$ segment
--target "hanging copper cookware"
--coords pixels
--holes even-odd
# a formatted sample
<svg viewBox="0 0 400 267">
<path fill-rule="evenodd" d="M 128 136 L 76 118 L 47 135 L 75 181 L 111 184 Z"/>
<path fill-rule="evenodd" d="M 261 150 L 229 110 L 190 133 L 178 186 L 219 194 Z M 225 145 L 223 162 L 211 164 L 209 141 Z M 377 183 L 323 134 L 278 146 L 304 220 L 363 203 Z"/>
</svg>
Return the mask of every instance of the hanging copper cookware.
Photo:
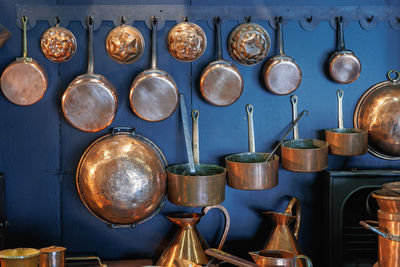
<svg viewBox="0 0 400 267">
<path fill-rule="evenodd" d="M 283 37 L 283 32 L 282 17 L 278 17 L 280 18 L 276 18 L 276 25 L 278 34 L 278 38 L 279 54 L 267 60 L 265 64 L 263 69 L 264 81 L 266 86 L 269 91 L 275 94 L 282 95 L 286 95 L 291 93 L 295 91 L 300 85 L 302 78 L 302 73 L 299 67 L 293 58 L 288 56 L 284 54 Z"/>
<path fill-rule="evenodd" d="M 343 106 L 342 102 L 344 93 L 343 90 L 337 90 L 338 104 L 338 122 L 339 128 L 333 129 L 329 129 L 325 130 L 325 134 L 326 140 L 329 145 L 329 152 L 335 155 L 346 156 L 350 156 L 359 155 L 367 153 L 368 147 L 368 133 L 365 129 L 345 128 L 343 126 Z"/>
<path fill-rule="evenodd" d="M 76 174 L 76 183 L 79 195 L 83 203 L 94 216 L 112 226 L 130 226 L 145 222 L 158 213 L 165 202 L 167 176 L 165 170 L 167 163 L 159 148 L 149 140 L 135 133 L 129 128 L 114 128 L 112 133 L 99 138 L 88 147 L 80 159 Z"/>
<path fill-rule="evenodd" d="M 240 25 L 235 28 L 231 33 L 228 39 L 228 50 L 231 57 L 237 62 L 243 65 L 253 65 L 258 63 L 262 61 L 267 55 L 269 51 L 271 43 L 269 34 L 261 25 L 254 23 L 248 22 Z"/>
<path fill-rule="evenodd" d="M 227 106 L 232 104 L 238 100 L 242 93 L 243 89 L 243 79 L 237 67 L 231 62 L 223 60 L 222 54 L 221 27 L 221 21 L 219 17 L 215 19 L 216 26 L 217 50 L 218 48 L 217 56 L 217 60 L 209 63 L 203 71 L 200 78 L 200 89 L 205 100 L 211 104 L 218 106 Z"/>
<path fill-rule="evenodd" d="M 368 141 L 369 145 L 368 149 L 370 153 L 380 158 L 390 160 L 400 160 L 400 81 L 400 73 L 392 70 L 387 73 L 388 81 L 384 81 L 374 85 L 370 88 L 362 95 L 357 104 L 354 115 L 354 124 L 355 128 L 359 128 L 368 131 Z M 396 75 L 397 77 L 392 78 L 391 75 Z"/>
<path fill-rule="evenodd" d="M 103 76 L 98 74 L 94 74 L 94 57 L 93 34 L 93 28 L 94 20 L 91 16 L 87 17 L 88 37 L 88 68 L 87 73 L 76 77 L 69 85 L 63 94 L 61 102 L 63 113 L 67 121 L 73 126 L 81 131 L 90 132 L 96 132 L 105 128 L 111 124 L 115 116 L 117 108 L 117 97 L 115 87 Z"/>
<path fill-rule="evenodd" d="M 184 130 L 185 140 L 189 163 L 185 164 L 174 165 L 167 168 L 168 178 L 168 197 L 169 201 L 177 205 L 194 207 L 215 205 L 225 201 L 226 169 L 220 166 L 208 164 L 200 164 L 199 161 L 198 128 L 197 124 L 198 120 L 198 111 L 193 114 L 194 123 L 193 132 L 193 150 L 192 148 L 190 140 L 189 127 L 187 117 L 187 112 L 183 95 L 180 95 L 180 101 L 182 118 Z M 192 153 L 194 148 L 195 153 Z"/>
<path fill-rule="evenodd" d="M 203 30 L 196 24 L 188 21 L 184 21 L 179 23 L 172 28 L 169 32 L 167 36 L 167 46 L 170 53 L 174 58 L 180 61 L 185 62 L 191 62 L 201 57 L 206 49 L 207 45 L 207 39 L 205 34 Z"/>
<path fill-rule="evenodd" d="M 139 30 L 129 25 L 125 25 L 125 19 L 123 16 L 121 19 L 121 24 L 113 29 L 109 32 L 106 38 L 105 45 L 107 53 L 111 59 L 120 64 L 130 64 L 139 60 L 143 53 L 145 48 L 145 41 L 142 35 Z"/>
<path fill-rule="evenodd" d="M 14 104 L 25 106 L 34 104 L 42 98 L 47 88 L 47 77 L 44 69 L 38 62 L 31 58 L 27 58 L 27 46 L 26 27 L 28 19 L 25 15 L 21 18 L 23 29 L 23 56 L 17 59 L 6 67 L 1 76 L 1 89 L 5 97 Z"/>
<path fill-rule="evenodd" d="M 72 58 L 75 54 L 77 46 L 76 39 L 72 32 L 65 28 L 59 26 L 60 21 L 57 16 L 55 19 L 55 26 L 48 29 L 42 34 L 41 41 L 40 41 L 42 53 L 51 61 L 57 63 L 61 63 L 66 62 Z"/>
<path fill-rule="evenodd" d="M 152 22 L 152 49 L 151 68 L 140 73 L 134 80 L 131 86 L 130 93 L 130 104 L 132 109 L 137 116 L 147 121 L 161 121 L 166 119 L 172 115 L 176 109 L 178 104 L 178 91 L 177 86 L 172 77 L 167 72 L 157 69 L 157 26 L 158 22 L 157 18 L 153 17 Z"/>
<path fill-rule="evenodd" d="M 278 185 L 279 156 L 274 155 L 270 158 L 268 153 L 263 153 L 255 152 L 254 128 L 253 121 L 253 106 L 249 104 L 245 106 L 248 119 L 248 128 L 249 148 L 250 152 L 229 155 L 225 159 L 227 173 L 228 185 L 234 188 L 244 190 L 260 190 L 272 188 Z"/>
<path fill-rule="evenodd" d="M 361 65 L 360 61 L 351 50 L 346 50 L 345 45 L 343 27 L 343 17 L 337 18 L 338 24 L 338 36 L 339 50 L 332 54 L 329 60 L 329 72 L 332 79 L 337 82 L 345 84 L 350 83 L 354 81 L 359 77 L 361 70 Z"/>
<path fill-rule="evenodd" d="M 326 169 L 328 165 L 328 150 L 329 144 L 325 141 L 314 139 L 298 139 L 298 126 L 296 125 L 293 131 L 294 140 L 287 140 L 282 144 L 281 149 L 281 158 L 282 167 L 288 170 L 298 172 L 317 172 Z M 298 97 L 294 95 L 291 98 L 292 107 L 293 111 L 293 120 L 297 119 L 297 105 Z"/>
</svg>

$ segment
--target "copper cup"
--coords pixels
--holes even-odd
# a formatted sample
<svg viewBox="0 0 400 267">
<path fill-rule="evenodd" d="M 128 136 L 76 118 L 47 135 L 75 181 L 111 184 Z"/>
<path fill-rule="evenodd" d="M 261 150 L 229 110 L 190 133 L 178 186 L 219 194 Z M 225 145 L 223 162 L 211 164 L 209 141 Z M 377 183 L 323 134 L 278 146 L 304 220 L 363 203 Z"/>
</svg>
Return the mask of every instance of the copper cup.
<svg viewBox="0 0 400 267">
<path fill-rule="evenodd" d="M 65 265 L 65 254 L 66 248 L 64 247 L 50 246 L 51 247 L 47 247 L 40 249 L 40 257 L 39 255 L 40 262 L 39 267 L 64 267 Z"/>
</svg>

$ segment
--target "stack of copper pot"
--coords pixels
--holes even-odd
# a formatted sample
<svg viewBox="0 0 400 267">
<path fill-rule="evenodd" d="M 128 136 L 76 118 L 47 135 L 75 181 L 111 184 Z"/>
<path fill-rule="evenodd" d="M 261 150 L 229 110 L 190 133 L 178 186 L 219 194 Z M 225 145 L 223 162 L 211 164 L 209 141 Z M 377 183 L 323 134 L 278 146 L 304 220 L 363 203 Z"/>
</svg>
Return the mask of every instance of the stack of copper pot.
<svg viewBox="0 0 400 267">
<path fill-rule="evenodd" d="M 400 267 L 400 182 L 385 183 L 382 189 L 377 190 L 372 193 L 372 196 L 377 200 L 379 207 L 377 214 L 378 222 L 372 221 L 361 221 L 360 224 L 367 229 L 371 230 L 379 235 L 378 239 L 379 249 L 378 247 L 379 262 L 375 263 L 374 267 Z M 379 226 L 375 227 L 371 226 L 370 224 L 376 224 Z"/>
</svg>

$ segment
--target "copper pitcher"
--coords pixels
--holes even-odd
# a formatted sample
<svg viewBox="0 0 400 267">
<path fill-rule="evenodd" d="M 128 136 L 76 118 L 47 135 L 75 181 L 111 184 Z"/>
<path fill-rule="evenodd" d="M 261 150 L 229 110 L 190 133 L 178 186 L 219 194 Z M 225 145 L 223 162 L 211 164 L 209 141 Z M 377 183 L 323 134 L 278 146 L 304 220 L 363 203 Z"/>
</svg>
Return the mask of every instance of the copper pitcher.
<svg viewBox="0 0 400 267">
<path fill-rule="evenodd" d="M 255 263 L 260 266 L 273 267 L 293 267 L 300 266 L 297 263 L 298 259 L 303 259 L 307 267 L 313 267 L 311 259 L 304 255 L 295 255 L 291 252 L 280 250 L 265 250 L 263 251 L 249 252 L 250 255 Z"/>
<path fill-rule="evenodd" d="M 225 227 L 218 249 L 221 249 L 225 241 L 230 225 L 230 217 L 228 212 L 224 206 L 220 205 L 216 205 L 203 208 L 202 213 L 177 213 L 168 215 L 167 218 L 180 227 L 174 237 L 157 262 L 156 266 L 171 267 L 179 267 L 183 259 L 199 265 L 208 264 L 210 260 L 203 251 L 208 248 L 208 245 L 196 228 L 195 226 L 200 220 L 210 210 L 216 208 L 222 211 L 225 217 Z"/>
<path fill-rule="evenodd" d="M 298 236 L 301 220 L 301 206 L 300 201 L 296 198 L 292 196 L 284 213 L 270 212 L 262 212 L 269 216 L 275 223 L 274 227 L 264 246 L 263 251 L 268 250 L 281 250 L 290 252 L 297 256 L 303 254 L 303 253 L 298 243 Z M 295 219 L 293 230 L 289 228 L 289 224 Z M 304 267 L 304 263 L 300 261 L 297 261 L 298 265 Z M 295 215 L 291 214 L 294 207 L 295 209 Z"/>
</svg>

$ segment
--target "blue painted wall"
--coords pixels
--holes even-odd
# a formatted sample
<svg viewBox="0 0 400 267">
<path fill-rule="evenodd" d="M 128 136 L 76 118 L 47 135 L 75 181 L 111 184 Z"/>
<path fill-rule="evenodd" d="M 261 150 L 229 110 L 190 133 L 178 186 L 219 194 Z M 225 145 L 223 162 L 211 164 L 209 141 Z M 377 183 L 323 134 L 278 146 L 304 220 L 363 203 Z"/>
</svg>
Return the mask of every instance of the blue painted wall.
<svg viewBox="0 0 400 267">
<path fill-rule="evenodd" d="M 157 258 L 161 247 L 167 243 L 176 228 L 162 215 L 172 211 L 199 211 L 199 208 L 182 208 L 167 202 L 160 215 L 134 229 L 115 230 L 110 228 L 90 214 L 81 203 L 75 185 L 75 169 L 80 158 L 87 146 L 99 137 L 108 133 L 109 129 L 96 133 L 82 133 L 67 123 L 60 112 L 60 96 L 73 78 L 86 71 L 86 32 L 77 21 L 67 26 L 77 37 L 78 51 L 71 61 L 58 65 L 47 60 L 40 51 L 39 38 L 50 25 L 42 20 L 28 34 L 28 54 L 45 66 L 49 80 L 49 86 L 44 98 L 37 104 L 27 107 L 16 106 L 0 95 L 0 170 L 6 174 L 7 208 L 9 247 L 42 247 L 54 244 L 66 246 L 70 254 L 95 253 L 106 259 L 135 258 Z M 337 128 L 336 89 L 344 89 L 344 125 L 351 128 L 354 109 L 359 98 L 370 86 L 385 79 L 388 69 L 400 69 L 400 32 L 392 30 L 386 20 L 370 31 L 363 30 L 357 22 L 349 22 L 345 28 L 346 44 L 361 60 L 363 69 L 359 78 L 353 84 L 339 85 L 329 80 L 324 67 L 329 56 L 336 48 L 335 31 L 323 20 L 314 31 L 304 31 L 297 22 L 288 22 L 284 29 L 286 53 L 295 58 L 303 73 L 303 81 L 296 93 L 299 97 L 299 110 L 308 109 L 311 115 L 300 122 L 300 138 L 319 138 L 322 129 Z M 222 108 L 209 105 L 200 97 L 198 79 L 203 68 L 215 58 L 214 33 L 204 21 L 196 21 L 208 35 L 208 49 L 200 59 L 191 64 L 178 62 L 167 52 L 165 42 L 168 31 L 175 23 L 170 21 L 158 32 L 159 54 L 159 67 L 172 75 L 186 99 L 188 108 L 200 109 L 200 156 L 203 163 L 222 164 L 225 155 L 247 150 L 247 123 L 244 106 L 249 103 L 254 105 L 256 151 L 270 151 L 291 121 L 291 108 L 289 97 L 270 94 L 262 85 L 260 75 L 262 64 L 250 67 L 238 66 L 244 79 L 245 87 L 241 98 L 231 106 Z M 318 263 L 322 246 L 320 226 L 322 222 L 320 181 L 322 174 L 294 173 L 281 169 L 279 186 L 270 190 L 254 192 L 240 191 L 227 187 L 225 205 L 231 214 L 232 223 L 225 249 L 236 254 L 245 255 L 247 251 L 261 249 L 272 223 L 261 216 L 261 210 L 283 210 L 287 202 L 286 195 L 297 196 L 302 201 L 303 213 L 300 242 L 305 252 Z M 134 77 L 150 65 L 150 32 L 141 21 L 134 24 L 146 38 L 147 48 L 139 62 L 126 66 L 118 65 L 108 57 L 104 48 L 105 37 L 114 26 L 106 21 L 95 33 L 95 72 L 106 76 L 118 90 L 120 104 L 116 118 L 111 126 L 132 126 L 140 134 L 154 141 L 162 150 L 170 164 L 187 162 L 179 112 L 162 122 L 152 123 L 141 120 L 133 114 L 128 103 L 129 87 Z M 0 70 L 21 54 L 21 33 L 15 23 L 15 1 L 1 0 L 0 5 L 2 12 L 0 22 L 12 31 L 13 36 L 0 51 Z M 399 161 L 385 161 L 368 154 L 357 157 L 345 157 L 329 156 L 329 169 L 339 170 L 351 168 L 368 169 L 399 169 Z M 219 212 L 211 212 L 197 227 L 210 243 L 215 244 L 223 222 Z M 207 6 L 215 4 L 215 1 L 138 1 L 137 4 L 179 4 Z M 35 0 L 24 3 L 51 4 L 106 4 L 110 1 L 71 1 Z M 395 0 L 343 1 L 334 4 L 373 5 L 397 4 Z M 331 5 L 332 1 L 286 1 L 279 4 L 312 4 Z M 227 40 L 228 34 L 239 22 L 230 21 L 223 24 L 223 40 Z M 256 21 L 266 28 L 275 44 L 275 33 L 266 21 Z M 277 4 L 273 1 L 248 1 L 250 5 Z M 243 1 L 225 1 L 217 4 L 239 4 Z M 124 0 L 113 4 L 132 4 L 132 1 Z M 225 50 L 224 58 L 231 60 Z M 270 56 L 276 51 L 273 44 Z"/>
</svg>

